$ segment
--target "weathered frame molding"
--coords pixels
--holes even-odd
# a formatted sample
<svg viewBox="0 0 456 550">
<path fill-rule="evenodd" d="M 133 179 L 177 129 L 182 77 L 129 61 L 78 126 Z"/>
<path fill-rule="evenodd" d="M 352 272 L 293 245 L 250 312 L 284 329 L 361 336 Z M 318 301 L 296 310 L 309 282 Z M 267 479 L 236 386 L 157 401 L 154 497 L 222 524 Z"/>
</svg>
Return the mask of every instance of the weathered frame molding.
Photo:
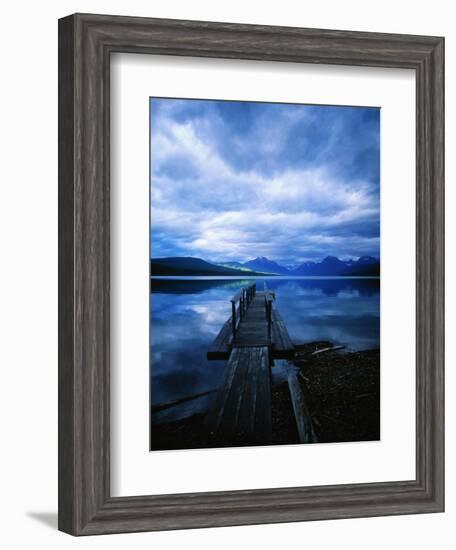
<svg viewBox="0 0 456 550">
<path fill-rule="evenodd" d="M 444 511 L 444 90 L 444 38 L 432 37 L 125 17 L 76 14 L 59 20 L 59 530 L 77 535 L 284 522 L 323 519 L 436 512 Z M 407 481 L 327 486 L 114 498 L 110 497 L 110 437 L 109 252 L 110 246 L 109 179 L 109 61 L 111 52 L 147 53 L 224 58 L 405 68 L 416 70 L 416 240 L 417 244 L 416 271 L 416 479 Z"/>
</svg>

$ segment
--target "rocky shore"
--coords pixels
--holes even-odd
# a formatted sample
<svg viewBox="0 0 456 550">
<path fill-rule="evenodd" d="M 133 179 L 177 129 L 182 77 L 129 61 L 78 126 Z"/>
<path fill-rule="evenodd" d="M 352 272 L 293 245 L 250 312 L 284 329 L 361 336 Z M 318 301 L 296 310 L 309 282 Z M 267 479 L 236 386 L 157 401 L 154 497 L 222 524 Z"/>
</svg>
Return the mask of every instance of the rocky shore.
<svg viewBox="0 0 456 550">
<path fill-rule="evenodd" d="M 308 410 L 319 442 L 338 442 L 378 440 L 380 436 L 380 350 L 350 351 L 339 349 L 330 342 L 323 341 L 296 346 L 297 350 L 292 365 L 299 370 L 298 377 L 305 397 Z M 318 354 L 319 350 L 327 350 Z"/>
</svg>

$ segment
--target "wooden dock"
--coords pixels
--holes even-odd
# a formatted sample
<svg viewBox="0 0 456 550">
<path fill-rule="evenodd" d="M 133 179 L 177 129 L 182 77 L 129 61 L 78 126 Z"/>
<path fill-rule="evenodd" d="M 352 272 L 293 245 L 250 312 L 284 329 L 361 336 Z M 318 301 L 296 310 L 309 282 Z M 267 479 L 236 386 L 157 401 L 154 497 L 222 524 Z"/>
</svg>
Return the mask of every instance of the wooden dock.
<svg viewBox="0 0 456 550">
<path fill-rule="evenodd" d="M 206 420 L 207 429 L 212 438 L 226 445 L 241 444 L 266 444 L 270 442 L 272 434 L 270 369 L 274 359 L 285 359 L 294 357 L 294 347 L 283 320 L 274 304 L 276 295 L 265 287 L 264 291 L 257 291 L 255 283 L 237 292 L 231 300 L 231 316 L 224 324 L 207 353 L 208 359 L 227 359 L 228 363 L 225 369 L 223 382 L 216 394 Z"/>
<path fill-rule="evenodd" d="M 291 359 L 294 355 L 294 346 L 281 316 L 277 308 L 272 306 L 275 299 L 274 293 L 266 289 L 262 291 L 256 291 L 256 283 L 248 287 L 244 288 L 234 295 L 231 301 L 232 313 L 230 318 L 225 323 L 207 353 L 207 359 L 229 359 L 232 349 L 238 347 L 255 347 L 264 346 L 268 348 L 271 361 L 275 359 Z"/>
</svg>

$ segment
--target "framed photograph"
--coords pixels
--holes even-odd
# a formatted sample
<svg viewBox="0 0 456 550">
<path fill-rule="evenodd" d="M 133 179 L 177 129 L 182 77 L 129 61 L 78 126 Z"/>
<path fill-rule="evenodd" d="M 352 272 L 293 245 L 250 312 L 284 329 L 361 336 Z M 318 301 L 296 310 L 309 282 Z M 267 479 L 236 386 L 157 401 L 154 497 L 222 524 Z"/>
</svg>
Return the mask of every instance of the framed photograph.
<svg viewBox="0 0 456 550">
<path fill-rule="evenodd" d="M 82 535 L 435 512 L 444 511 L 444 39 L 433 37 L 77 14 L 59 20 L 59 530 Z"/>
</svg>

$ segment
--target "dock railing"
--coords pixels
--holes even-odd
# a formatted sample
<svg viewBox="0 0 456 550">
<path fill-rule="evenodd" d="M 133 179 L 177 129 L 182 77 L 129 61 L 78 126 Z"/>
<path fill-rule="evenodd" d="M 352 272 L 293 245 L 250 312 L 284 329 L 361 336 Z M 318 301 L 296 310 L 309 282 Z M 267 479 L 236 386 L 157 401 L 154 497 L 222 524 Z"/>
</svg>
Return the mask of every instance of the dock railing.
<svg viewBox="0 0 456 550">
<path fill-rule="evenodd" d="M 248 286 L 249 287 L 244 287 L 237 292 L 231 299 L 232 312 L 231 319 L 233 339 L 235 338 L 236 330 L 238 323 L 243 317 L 247 310 L 249 305 L 253 299 L 256 293 L 256 283 Z"/>
<path fill-rule="evenodd" d="M 272 329 L 273 318 L 272 313 L 272 304 L 275 299 L 275 292 L 269 291 L 266 282 L 264 282 L 265 305 L 265 318 L 267 319 L 268 327 L 268 334 L 269 338 L 271 337 Z"/>
<path fill-rule="evenodd" d="M 243 288 L 239 287 L 239 291 L 230 300 L 232 310 L 207 352 L 207 358 L 210 360 L 229 359 L 233 350 L 237 348 L 252 347 L 268 347 L 270 359 L 288 359 L 294 357 L 295 349 L 283 320 L 275 303 L 276 293 L 265 286 L 264 292 L 261 285 L 261 291 L 257 290 L 257 285 L 252 284 Z"/>
<path fill-rule="evenodd" d="M 268 325 L 268 334 L 269 338 L 271 337 L 272 325 L 272 304 L 274 300 L 274 296 L 270 293 L 266 293 L 265 296 L 265 307 L 266 317 Z"/>
</svg>

